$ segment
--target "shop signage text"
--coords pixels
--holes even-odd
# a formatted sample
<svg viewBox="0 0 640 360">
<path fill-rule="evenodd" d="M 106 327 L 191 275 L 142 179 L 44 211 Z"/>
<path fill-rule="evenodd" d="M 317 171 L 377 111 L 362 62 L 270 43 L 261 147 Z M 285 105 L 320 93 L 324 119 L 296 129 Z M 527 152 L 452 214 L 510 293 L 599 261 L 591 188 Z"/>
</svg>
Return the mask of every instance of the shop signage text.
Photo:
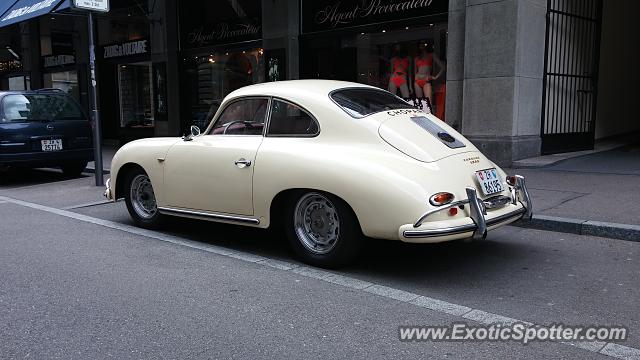
<svg viewBox="0 0 640 360">
<path fill-rule="evenodd" d="M 103 58 L 110 58 L 143 54 L 148 54 L 148 40 L 140 40 L 124 43 L 104 46 Z"/>
<path fill-rule="evenodd" d="M 237 38 L 254 37 L 260 34 L 260 26 L 253 24 L 243 24 L 245 23 L 231 25 L 227 23 L 219 23 L 214 28 L 207 30 L 204 26 L 194 29 L 187 34 L 187 41 L 190 46 L 197 46 L 197 47 L 224 42 L 230 42 Z"/>
<path fill-rule="evenodd" d="M 58 0 L 43 0 L 29 6 L 25 6 L 17 9 L 12 10 L 12 11 L 0 20 L 2 22 L 18 17 L 30 14 L 47 8 L 52 6 Z"/>
<path fill-rule="evenodd" d="M 42 59 L 44 59 L 44 66 L 45 68 L 54 67 L 58 66 L 71 65 L 75 64 L 75 56 L 73 55 L 54 55 L 50 56 L 46 56 Z"/>
<path fill-rule="evenodd" d="M 302 10 L 302 19 L 303 32 L 312 32 L 382 22 L 446 13 L 448 9 L 448 0 L 329 0 L 331 1 L 304 2 Z"/>
<path fill-rule="evenodd" d="M 22 63 L 18 60 L 10 60 L 8 61 L 0 61 L 0 73 L 7 73 L 17 71 L 21 71 L 22 69 Z"/>
</svg>

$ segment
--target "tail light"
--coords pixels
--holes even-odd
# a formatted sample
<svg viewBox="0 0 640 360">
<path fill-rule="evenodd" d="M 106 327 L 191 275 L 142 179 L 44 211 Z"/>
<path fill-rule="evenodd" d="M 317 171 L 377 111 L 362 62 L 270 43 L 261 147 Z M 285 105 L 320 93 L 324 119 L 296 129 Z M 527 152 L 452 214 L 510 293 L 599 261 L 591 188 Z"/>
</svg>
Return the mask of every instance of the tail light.
<svg viewBox="0 0 640 360">
<path fill-rule="evenodd" d="M 454 195 L 450 193 L 446 192 L 442 192 L 432 195 L 429 199 L 429 201 L 431 205 L 437 206 L 441 206 L 449 203 L 453 201 L 454 197 Z"/>
<path fill-rule="evenodd" d="M 516 177 L 514 176 L 507 176 L 506 179 L 507 184 L 511 186 L 515 186 L 516 182 Z"/>
</svg>

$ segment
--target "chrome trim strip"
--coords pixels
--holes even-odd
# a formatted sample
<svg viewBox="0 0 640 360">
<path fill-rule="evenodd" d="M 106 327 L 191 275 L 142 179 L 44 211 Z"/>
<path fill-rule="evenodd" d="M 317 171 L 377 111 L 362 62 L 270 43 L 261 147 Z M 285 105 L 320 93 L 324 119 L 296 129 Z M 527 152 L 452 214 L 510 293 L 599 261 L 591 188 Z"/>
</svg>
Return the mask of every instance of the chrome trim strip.
<svg viewBox="0 0 640 360">
<path fill-rule="evenodd" d="M 197 217 L 207 220 L 221 220 L 240 223 L 247 223 L 257 225 L 261 222 L 259 219 L 243 216 L 203 212 L 199 211 L 164 207 L 160 207 L 158 208 L 161 213 L 165 213 L 179 215 L 186 215 L 190 216 Z"/>
<path fill-rule="evenodd" d="M 435 209 L 429 211 L 423 214 L 413 225 L 414 228 L 420 227 L 426 218 L 435 213 L 454 207 L 462 205 L 469 203 L 468 199 L 465 200 L 462 200 L 453 202 L 446 205 L 443 205 Z"/>
<path fill-rule="evenodd" d="M 468 224 L 456 227 L 443 228 L 439 229 L 417 230 L 405 230 L 402 235 L 407 238 L 425 238 L 442 236 L 453 235 L 477 230 L 476 223 L 473 224 Z M 525 208 L 521 208 L 512 212 L 495 217 L 486 221 L 486 226 L 488 227 L 520 217 L 526 212 Z"/>
<path fill-rule="evenodd" d="M 524 176 L 519 175 L 515 175 L 516 179 L 516 192 L 518 196 L 519 200 L 525 208 L 526 210 L 524 217 L 529 220 L 532 218 L 533 211 L 533 207 L 530 195 L 527 189 Z"/>
</svg>

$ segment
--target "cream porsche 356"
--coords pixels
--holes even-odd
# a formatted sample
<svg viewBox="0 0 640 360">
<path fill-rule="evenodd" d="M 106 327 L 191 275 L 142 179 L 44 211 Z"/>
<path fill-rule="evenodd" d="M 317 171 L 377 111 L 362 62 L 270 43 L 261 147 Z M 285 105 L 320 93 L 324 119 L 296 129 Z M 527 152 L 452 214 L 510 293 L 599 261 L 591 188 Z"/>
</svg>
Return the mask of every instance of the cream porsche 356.
<svg viewBox="0 0 640 360">
<path fill-rule="evenodd" d="M 507 175 L 458 132 L 425 110 L 418 109 L 388 92 L 361 84 L 322 80 L 297 80 L 253 85 L 236 90 L 226 97 L 204 132 L 193 126 L 190 134 L 181 138 L 151 138 L 129 142 L 114 155 L 105 196 L 114 201 L 124 198 L 130 215 L 139 227 L 159 228 L 166 214 L 263 228 L 274 227 L 284 231 L 297 254 L 307 263 L 328 267 L 340 265 L 353 258 L 369 237 L 416 243 L 427 243 L 469 238 L 484 239 L 489 230 L 532 215 L 532 204 L 523 177 Z"/>
</svg>

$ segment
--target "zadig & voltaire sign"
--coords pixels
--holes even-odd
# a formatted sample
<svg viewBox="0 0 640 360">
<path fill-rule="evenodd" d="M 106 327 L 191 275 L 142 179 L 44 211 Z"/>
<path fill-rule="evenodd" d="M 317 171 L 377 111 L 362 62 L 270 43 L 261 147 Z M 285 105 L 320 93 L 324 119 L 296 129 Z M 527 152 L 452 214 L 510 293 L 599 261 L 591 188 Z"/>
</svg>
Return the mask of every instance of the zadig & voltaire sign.
<svg viewBox="0 0 640 360">
<path fill-rule="evenodd" d="M 376 23 L 447 13 L 448 9 L 448 0 L 331 0 L 325 1 L 302 2 L 302 30 L 306 33 Z"/>
<path fill-rule="evenodd" d="M 144 54 L 148 54 L 148 40 L 138 40 L 119 44 L 109 45 L 103 46 L 103 58 L 110 58 L 128 56 Z"/>
</svg>

